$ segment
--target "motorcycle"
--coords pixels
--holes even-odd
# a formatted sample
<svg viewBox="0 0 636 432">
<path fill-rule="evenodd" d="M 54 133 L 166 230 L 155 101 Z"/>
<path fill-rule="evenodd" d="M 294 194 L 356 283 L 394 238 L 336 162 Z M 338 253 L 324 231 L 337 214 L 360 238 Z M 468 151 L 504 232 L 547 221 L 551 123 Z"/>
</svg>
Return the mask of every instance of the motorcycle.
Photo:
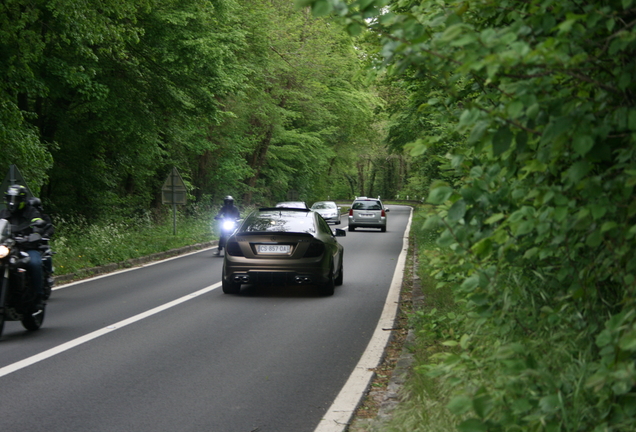
<svg viewBox="0 0 636 432">
<path fill-rule="evenodd" d="M 215 220 L 219 220 L 219 226 L 220 232 L 218 244 L 218 248 L 216 254 L 218 255 L 225 246 L 227 240 L 234 232 L 238 226 L 239 220 L 234 219 L 230 218 L 219 218 L 215 217 Z"/>
<path fill-rule="evenodd" d="M 0 337 L 3 330 L 5 321 L 21 321 L 24 328 L 30 331 L 38 330 L 42 325 L 45 314 L 45 304 L 38 305 L 38 301 L 35 291 L 32 287 L 29 274 L 25 268 L 30 260 L 29 254 L 21 250 L 21 246 L 30 243 L 41 243 L 43 239 L 39 233 L 33 233 L 26 236 L 18 236 L 13 234 L 11 224 L 5 219 L 0 219 Z M 46 272 L 43 271 L 43 277 L 46 278 Z"/>
</svg>

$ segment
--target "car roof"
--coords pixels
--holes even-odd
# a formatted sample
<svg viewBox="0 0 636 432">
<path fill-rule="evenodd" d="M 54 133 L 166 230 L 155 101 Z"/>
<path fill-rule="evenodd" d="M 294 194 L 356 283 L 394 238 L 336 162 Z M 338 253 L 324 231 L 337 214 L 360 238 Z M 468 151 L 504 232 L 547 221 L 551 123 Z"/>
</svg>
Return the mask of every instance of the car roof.
<svg viewBox="0 0 636 432">
<path fill-rule="evenodd" d="M 306 203 L 303 201 L 285 201 L 283 202 L 279 202 L 274 206 L 276 207 L 280 207 L 297 208 L 298 206 L 302 206 L 299 208 L 303 208 L 307 207 Z"/>
<path fill-rule="evenodd" d="M 294 212 L 309 213 L 312 211 L 306 208 L 290 207 L 275 206 L 277 207 L 267 207 L 259 208 L 258 211 L 261 212 L 268 212 L 266 211 L 273 212 Z"/>
</svg>

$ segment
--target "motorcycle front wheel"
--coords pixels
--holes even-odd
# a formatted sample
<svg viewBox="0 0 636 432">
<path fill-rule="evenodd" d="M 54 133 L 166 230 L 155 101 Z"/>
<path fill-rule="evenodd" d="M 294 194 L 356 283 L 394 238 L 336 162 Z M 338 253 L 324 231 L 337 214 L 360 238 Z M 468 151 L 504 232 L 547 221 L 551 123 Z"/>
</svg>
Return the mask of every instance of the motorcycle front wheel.
<svg viewBox="0 0 636 432">
<path fill-rule="evenodd" d="M 5 320 L 5 316 L 6 314 L 4 305 L 0 305 L 0 337 L 2 336 Z"/>
<path fill-rule="evenodd" d="M 33 314 L 25 314 L 21 321 L 21 322 L 25 329 L 29 331 L 33 331 L 38 330 L 41 326 L 44 320 L 45 314 L 45 306 L 43 306 L 41 310 L 38 311 Z"/>
<path fill-rule="evenodd" d="M 6 301 L 6 291 L 8 284 L 7 278 L 2 278 L 0 288 L 0 337 L 2 336 L 4 325 L 6 318 L 6 309 L 5 305 Z"/>
</svg>

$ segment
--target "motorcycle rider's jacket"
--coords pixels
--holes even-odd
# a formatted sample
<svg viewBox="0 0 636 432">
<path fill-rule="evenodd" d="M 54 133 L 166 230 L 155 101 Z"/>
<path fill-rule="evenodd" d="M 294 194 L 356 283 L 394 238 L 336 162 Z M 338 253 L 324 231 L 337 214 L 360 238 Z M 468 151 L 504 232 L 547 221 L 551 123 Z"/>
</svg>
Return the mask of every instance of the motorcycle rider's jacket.
<svg viewBox="0 0 636 432">
<path fill-rule="evenodd" d="M 34 207 L 28 204 L 22 209 L 12 213 L 6 209 L 0 209 L 0 218 L 8 220 L 12 227 L 13 234 L 18 235 L 27 236 L 34 232 L 42 233 L 50 231 L 53 225 L 49 223 L 43 218 L 41 213 Z M 31 248 L 37 248 L 37 245 L 32 245 Z"/>
<path fill-rule="evenodd" d="M 236 220 L 240 219 L 240 213 L 238 209 L 232 205 L 230 206 L 226 206 L 224 205 L 220 210 L 215 219 L 219 220 L 220 219 L 224 219 L 226 218 Z"/>
</svg>

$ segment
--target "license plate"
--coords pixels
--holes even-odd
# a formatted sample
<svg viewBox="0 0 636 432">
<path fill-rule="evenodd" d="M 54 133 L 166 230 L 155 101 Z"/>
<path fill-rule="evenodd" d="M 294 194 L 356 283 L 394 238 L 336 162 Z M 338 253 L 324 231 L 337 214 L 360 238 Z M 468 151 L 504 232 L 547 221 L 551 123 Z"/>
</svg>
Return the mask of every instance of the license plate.
<svg viewBox="0 0 636 432">
<path fill-rule="evenodd" d="M 290 245 L 258 245 L 258 253 L 284 254 L 289 253 L 290 249 Z"/>
<path fill-rule="evenodd" d="M 367 218 L 373 218 L 374 216 L 374 214 L 360 214 L 360 217 Z"/>
</svg>

